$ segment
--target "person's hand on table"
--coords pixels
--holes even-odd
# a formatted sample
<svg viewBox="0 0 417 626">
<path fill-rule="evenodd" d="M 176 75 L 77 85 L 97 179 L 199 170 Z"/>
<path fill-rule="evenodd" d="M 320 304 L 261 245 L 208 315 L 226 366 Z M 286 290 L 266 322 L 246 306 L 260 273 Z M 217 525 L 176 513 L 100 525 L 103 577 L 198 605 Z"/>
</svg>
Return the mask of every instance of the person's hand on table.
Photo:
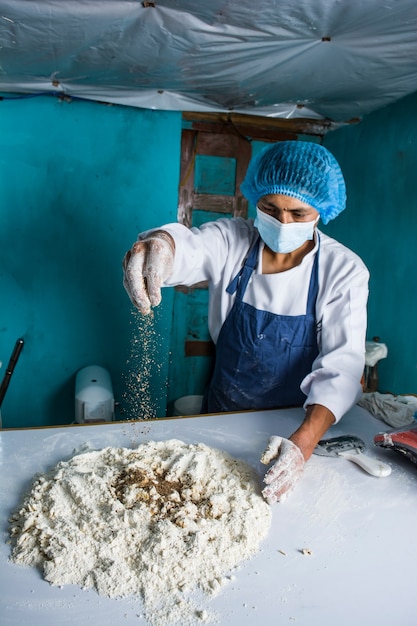
<svg viewBox="0 0 417 626">
<path fill-rule="evenodd" d="M 261 462 L 266 465 L 275 461 L 265 475 L 264 480 L 266 487 L 262 490 L 262 494 L 268 503 L 281 502 L 285 500 L 303 474 L 305 459 L 299 447 L 291 441 L 282 437 L 276 436 L 272 436 L 269 441 L 268 446 L 261 457 Z"/>
<path fill-rule="evenodd" d="M 133 304 L 143 314 L 149 314 L 152 307 L 157 306 L 161 300 L 161 287 L 164 282 L 172 273 L 175 253 L 175 243 L 171 236 L 166 231 L 156 231 L 147 237 L 136 242 L 126 254 L 123 260 L 124 277 L 123 284 Z"/>
<path fill-rule="evenodd" d="M 288 440 L 279 436 L 272 436 L 266 449 L 261 458 L 261 462 L 266 465 L 275 461 L 266 474 L 264 480 L 266 486 L 261 493 L 269 504 L 284 501 L 301 477 L 307 460 L 311 457 L 318 442 L 335 421 L 335 416 L 328 408 L 319 404 L 312 404 L 307 407 L 304 421 Z"/>
</svg>

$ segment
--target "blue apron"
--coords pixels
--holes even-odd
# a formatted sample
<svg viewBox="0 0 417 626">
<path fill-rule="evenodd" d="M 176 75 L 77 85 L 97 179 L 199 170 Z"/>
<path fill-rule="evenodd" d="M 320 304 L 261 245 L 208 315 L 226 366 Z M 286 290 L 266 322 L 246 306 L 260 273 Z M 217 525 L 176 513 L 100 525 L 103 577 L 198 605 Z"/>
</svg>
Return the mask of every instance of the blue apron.
<svg viewBox="0 0 417 626">
<path fill-rule="evenodd" d="M 220 331 L 216 347 L 216 358 L 213 375 L 203 402 L 202 412 L 207 413 L 225 412 L 252 409 L 267 409 L 281 407 L 302 405 L 307 397 L 300 391 L 300 384 L 307 374 L 311 372 L 313 362 L 318 354 L 315 308 L 318 291 L 318 268 L 320 245 L 320 239 L 311 274 L 306 314 L 297 316 L 279 315 L 263 310 L 259 310 L 243 301 L 244 294 L 257 262 L 260 238 L 258 238 L 251 250 L 242 268 L 229 285 L 226 291 L 231 294 L 236 294 L 235 302 Z"/>
</svg>

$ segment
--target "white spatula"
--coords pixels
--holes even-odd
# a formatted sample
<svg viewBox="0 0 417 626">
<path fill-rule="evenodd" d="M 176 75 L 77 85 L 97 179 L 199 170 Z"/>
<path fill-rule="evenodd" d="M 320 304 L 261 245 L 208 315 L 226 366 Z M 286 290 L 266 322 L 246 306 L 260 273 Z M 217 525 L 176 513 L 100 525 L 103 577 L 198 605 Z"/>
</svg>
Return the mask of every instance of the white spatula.
<svg viewBox="0 0 417 626">
<path fill-rule="evenodd" d="M 343 435 L 337 437 L 321 440 L 317 445 L 313 453 L 321 456 L 342 457 L 355 463 L 371 475 L 377 477 L 385 477 L 391 475 L 391 466 L 375 458 L 362 454 L 365 449 L 365 443 L 359 438 L 353 435 Z"/>
</svg>

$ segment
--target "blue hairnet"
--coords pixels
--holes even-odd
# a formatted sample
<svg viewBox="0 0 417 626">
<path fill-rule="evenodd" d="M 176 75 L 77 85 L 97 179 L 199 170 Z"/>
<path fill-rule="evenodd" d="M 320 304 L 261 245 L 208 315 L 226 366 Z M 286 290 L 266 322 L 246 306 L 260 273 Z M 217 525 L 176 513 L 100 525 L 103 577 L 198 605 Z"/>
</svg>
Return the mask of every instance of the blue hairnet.
<svg viewBox="0 0 417 626">
<path fill-rule="evenodd" d="M 344 179 L 339 165 L 334 156 L 325 148 L 317 143 L 302 141 L 283 141 L 266 148 L 258 155 L 251 160 L 244 180 L 240 189 L 247 199 L 256 205 L 259 199 L 263 196 L 271 194 L 280 194 L 294 197 L 308 204 L 318 211 L 324 224 L 326 224 L 344 210 L 346 205 L 346 191 Z"/>
</svg>

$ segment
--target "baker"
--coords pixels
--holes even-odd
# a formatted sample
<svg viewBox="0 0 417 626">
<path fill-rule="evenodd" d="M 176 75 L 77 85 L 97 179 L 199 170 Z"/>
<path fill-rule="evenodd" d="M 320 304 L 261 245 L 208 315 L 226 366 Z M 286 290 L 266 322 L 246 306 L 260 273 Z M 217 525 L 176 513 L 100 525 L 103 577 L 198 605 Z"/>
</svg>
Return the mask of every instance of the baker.
<svg viewBox="0 0 417 626">
<path fill-rule="evenodd" d="M 326 224 L 346 208 L 345 182 L 339 165 L 327 148 L 313 142 L 285 141 L 269 146 L 251 160 L 240 190 L 256 207 L 256 219 L 224 218 L 191 228 L 175 223 L 142 233 L 124 257 L 124 284 L 132 302 L 144 315 L 161 302 L 161 287 L 196 284 L 201 281 L 209 281 L 209 330 L 216 347 L 214 371 L 204 398 L 202 413 L 208 413 L 299 406 L 305 407 L 304 419 L 289 439 L 273 435 L 260 461 L 271 466 L 265 476 L 263 494 L 269 503 L 284 500 L 303 473 L 304 466 L 324 433 L 354 405 L 360 396 L 365 353 L 366 313 L 369 273 L 361 259 L 349 249 L 317 229 L 319 220 Z"/>
</svg>

